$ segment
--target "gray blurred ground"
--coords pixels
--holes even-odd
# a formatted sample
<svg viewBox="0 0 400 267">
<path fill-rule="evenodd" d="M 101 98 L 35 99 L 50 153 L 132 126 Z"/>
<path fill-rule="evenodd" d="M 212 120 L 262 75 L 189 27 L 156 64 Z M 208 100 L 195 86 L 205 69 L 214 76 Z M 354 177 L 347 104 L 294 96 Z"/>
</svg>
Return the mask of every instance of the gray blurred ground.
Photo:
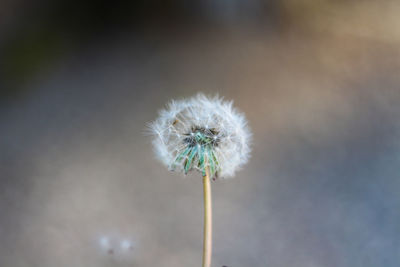
<svg viewBox="0 0 400 267">
<path fill-rule="evenodd" d="M 399 76 L 400 64 L 400 5 L 390 1 L 383 5 L 370 1 L 344 1 L 338 4 L 330 1 L 288 1 L 275 2 L 267 20 L 251 19 L 258 6 L 241 11 L 240 1 L 235 1 L 237 6 L 222 2 L 220 6 L 209 5 L 207 23 L 152 25 L 144 31 L 140 23 L 134 30 L 127 28 L 117 34 L 100 34 L 74 44 L 49 59 L 35 61 L 34 68 L 15 68 L 10 76 L 3 76 L 4 91 L 0 114 L 0 267 L 21 267 L 160 266 L 167 267 L 200 266 L 202 242 L 202 189 L 200 175 L 194 174 L 185 178 L 176 173 L 171 173 L 154 160 L 149 137 L 144 135 L 146 123 L 156 118 L 157 112 L 167 101 L 201 92 L 220 95 L 235 101 L 235 106 L 246 114 L 254 134 L 252 160 L 234 179 L 213 182 L 214 220 L 214 243 L 213 266 L 320 267 L 394 267 L 400 264 L 400 80 Z M 13 35 L 4 30 L 3 40 Z M 132 243 L 132 247 L 125 247 L 124 239 Z"/>
</svg>

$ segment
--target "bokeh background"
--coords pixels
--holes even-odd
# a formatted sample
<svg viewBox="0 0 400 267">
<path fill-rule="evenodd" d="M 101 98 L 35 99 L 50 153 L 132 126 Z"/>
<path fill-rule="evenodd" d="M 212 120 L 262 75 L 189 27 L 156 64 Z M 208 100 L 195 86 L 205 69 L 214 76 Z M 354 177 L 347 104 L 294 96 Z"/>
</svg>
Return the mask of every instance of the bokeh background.
<svg viewBox="0 0 400 267">
<path fill-rule="evenodd" d="M 234 179 L 213 182 L 214 218 L 214 243 L 213 266 L 245 267 L 397 267 L 400 263 L 400 5 L 397 1 L 270 0 L 192 1 L 181 0 L 151 1 L 4 0 L 0 5 L 0 267 L 64 267 L 149 266 L 177 267 L 200 266 L 202 243 L 202 188 L 200 176 L 195 174 L 185 177 L 169 172 L 153 158 L 150 137 L 144 135 L 146 123 L 156 118 L 157 112 L 170 99 L 190 96 L 198 92 L 220 95 L 234 100 L 236 106 L 246 114 L 254 134 L 252 160 Z"/>
</svg>

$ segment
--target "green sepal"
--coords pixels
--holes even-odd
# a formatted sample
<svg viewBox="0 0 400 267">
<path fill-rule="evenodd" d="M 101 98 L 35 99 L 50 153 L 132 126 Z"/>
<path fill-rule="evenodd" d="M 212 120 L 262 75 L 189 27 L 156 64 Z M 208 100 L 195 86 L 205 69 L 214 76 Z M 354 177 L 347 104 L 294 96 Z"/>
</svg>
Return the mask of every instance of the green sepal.
<svg viewBox="0 0 400 267">
<path fill-rule="evenodd" d="M 191 150 L 191 148 L 189 147 L 187 148 L 177 156 L 172 166 L 173 170 L 175 168 L 176 164 L 180 163 L 183 159 Z"/>
<path fill-rule="evenodd" d="M 191 166 L 193 159 L 197 153 L 197 146 L 196 146 L 192 148 L 188 158 L 185 162 L 185 173 L 186 175 L 189 170 Z"/>
<path fill-rule="evenodd" d="M 199 161 L 198 165 L 199 169 L 203 172 L 202 173 L 204 177 L 206 175 L 205 166 L 205 150 L 203 146 L 202 147 L 201 145 L 200 150 L 198 153 L 199 157 Z"/>
</svg>

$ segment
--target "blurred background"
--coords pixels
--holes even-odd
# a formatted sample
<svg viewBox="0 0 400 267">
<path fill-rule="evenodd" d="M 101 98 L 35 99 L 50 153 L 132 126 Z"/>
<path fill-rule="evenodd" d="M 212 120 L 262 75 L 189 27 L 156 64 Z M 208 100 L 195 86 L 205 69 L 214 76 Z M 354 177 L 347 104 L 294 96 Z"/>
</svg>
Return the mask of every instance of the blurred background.
<svg viewBox="0 0 400 267">
<path fill-rule="evenodd" d="M 171 99 L 186 97 L 201 92 L 220 95 L 234 100 L 236 107 L 245 112 L 254 134 L 252 159 L 234 179 L 214 181 L 213 186 L 214 216 L 214 243 L 213 266 L 310 267 L 397 267 L 400 263 L 400 5 L 397 1 L 270 0 L 192 1 L 183 0 L 152 1 L 2 0 L 0 7 L 0 267 L 66 267 L 151 266 L 176 267 L 201 266 L 203 212 L 201 178 L 195 173 L 186 177 L 168 171 L 154 159 L 150 137 L 144 135 L 146 123 L 156 118 L 158 110 Z"/>
</svg>

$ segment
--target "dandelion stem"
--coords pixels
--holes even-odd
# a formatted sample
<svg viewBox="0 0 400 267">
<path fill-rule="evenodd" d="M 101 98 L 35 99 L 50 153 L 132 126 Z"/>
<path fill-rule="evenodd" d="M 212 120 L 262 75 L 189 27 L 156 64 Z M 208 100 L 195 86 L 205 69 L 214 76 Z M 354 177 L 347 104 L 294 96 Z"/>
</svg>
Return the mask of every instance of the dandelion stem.
<svg viewBox="0 0 400 267">
<path fill-rule="evenodd" d="M 212 243 L 212 212 L 211 189 L 210 176 L 208 166 L 205 169 L 205 174 L 203 177 L 204 202 L 204 219 L 203 254 L 203 262 L 202 267 L 211 267 Z"/>
</svg>

